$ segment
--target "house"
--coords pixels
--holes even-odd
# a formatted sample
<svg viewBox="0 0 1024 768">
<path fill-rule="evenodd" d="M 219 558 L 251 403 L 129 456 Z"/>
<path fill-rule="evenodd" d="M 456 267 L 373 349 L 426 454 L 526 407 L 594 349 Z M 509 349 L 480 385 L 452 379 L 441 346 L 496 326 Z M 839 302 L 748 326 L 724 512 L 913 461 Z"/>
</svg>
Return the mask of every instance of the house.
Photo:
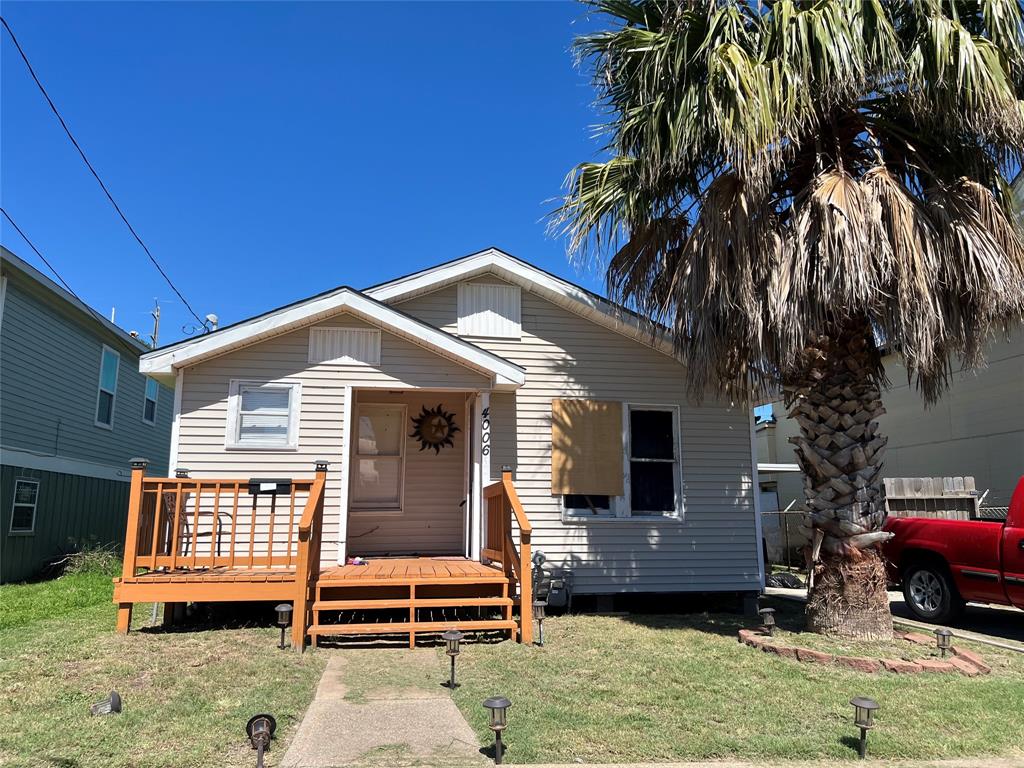
<svg viewBox="0 0 1024 768">
<path fill-rule="evenodd" d="M 124 535 L 129 488 L 128 459 L 141 453 L 150 457 L 157 472 L 166 470 L 171 428 L 173 389 L 139 373 L 139 356 L 149 348 L 107 320 L 7 249 L 0 248 L 0 509 L 0 583 L 30 578 L 61 554 L 85 545 L 120 543 Z"/>
<path fill-rule="evenodd" d="M 576 594 L 758 592 L 762 580 L 749 407 L 713 395 L 696 404 L 686 397 L 685 372 L 670 343 L 640 318 L 583 289 L 493 248 L 366 289 L 341 287 L 143 355 L 139 369 L 176 389 L 170 462 L 181 478 L 146 478 L 138 467 L 135 542 L 116 595 L 122 631 L 127 629 L 132 602 L 258 599 L 295 601 L 295 642 L 327 636 L 388 631 L 415 633 L 450 626 L 508 629 L 528 639 L 530 618 L 513 621 L 514 604 L 529 605 L 533 552 L 542 551 L 547 565 L 572 569 Z M 431 614 L 466 607 L 498 610 L 489 624 Z M 350 621 L 344 611 L 376 607 L 399 614 L 364 626 Z M 239 567 L 259 585 L 239 587 Z"/>
</svg>

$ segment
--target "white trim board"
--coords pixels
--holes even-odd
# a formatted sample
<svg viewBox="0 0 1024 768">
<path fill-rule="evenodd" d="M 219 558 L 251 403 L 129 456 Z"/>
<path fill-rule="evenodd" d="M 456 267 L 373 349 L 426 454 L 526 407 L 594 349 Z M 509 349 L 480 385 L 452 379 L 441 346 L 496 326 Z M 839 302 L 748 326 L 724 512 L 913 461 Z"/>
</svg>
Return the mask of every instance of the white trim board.
<svg viewBox="0 0 1024 768">
<path fill-rule="evenodd" d="M 364 293 L 374 299 L 391 304 L 396 304 L 484 274 L 492 274 L 642 344 L 678 360 L 672 341 L 654 326 L 622 307 L 569 282 L 550 274 L 495 248 L 491 248 L 474 254 L 366 289 Z"/>
<path fill-rule="evenodd" d="M 275 336 L 313 324 L 344 311 L 472 369 L 489 375 L 495 390 L 513 390 L 525 384 L 525 371 L 520 367 L 483 349 L 413 318 L 348 287 L 343 288 L 272 312 L 200 337 L 147 353 L 140 358 L 139 368 L 142 373 L 170 378 L 178 370 Z"/>
<path fill-rule="evenodd" d="M 0 464 L 37 470 L 126 482 L 130 482 L 130 469 L 127 464 L 122 469 L 75 458 L 62 456 L 44 455 L 15 448 L 2 447 L 0 451 Z"/>
</svg>

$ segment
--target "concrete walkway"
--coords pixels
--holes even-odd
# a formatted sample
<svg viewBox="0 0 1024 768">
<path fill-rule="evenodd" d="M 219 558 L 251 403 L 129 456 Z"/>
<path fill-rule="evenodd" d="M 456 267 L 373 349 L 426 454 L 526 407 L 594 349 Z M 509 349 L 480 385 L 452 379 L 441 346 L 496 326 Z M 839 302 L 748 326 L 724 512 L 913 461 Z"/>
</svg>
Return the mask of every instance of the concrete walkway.
<svg viewBox="0 0 1024 768">
<path fill-rule="evenodd" d="M 281 764 L 282 768 L 337 768 L 341 766 L 411 766 L 415 765 L 478 766 L 487 763 L 474 733 L 451 699 L 447 690 L 438 684 L 436 653 L 432 650 L 372 651 L 368 653 L 386 653 L 388 664 L 402 667 L 396 674 L 380 686 L 367 684 L 365 666 L 367 651 L 329 650 L 330 657 L 314 698 Z"/>
</svg>

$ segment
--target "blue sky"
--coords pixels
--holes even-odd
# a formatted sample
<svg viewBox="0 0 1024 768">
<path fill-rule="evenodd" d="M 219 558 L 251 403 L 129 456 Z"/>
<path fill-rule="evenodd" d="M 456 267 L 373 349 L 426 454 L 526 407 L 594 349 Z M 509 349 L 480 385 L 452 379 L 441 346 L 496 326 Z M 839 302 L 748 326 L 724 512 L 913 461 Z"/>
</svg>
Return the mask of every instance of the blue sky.
<svg viewBox="0 0 1024 768">
<path fill-rule="evenodd" d="M 593 27 L 578 4 L 567 2 L 267 3 L 3 3 L 3 12 L 51 96 L 134 226 L 199 314 L 216 312 L 223 325 L 343 283 L 359 288 L 494 245 L 595 290 L 602 286 L 599 273 L 578 271 L 568 263 L 563 243 L 546 236 L 544 219 L 571 165 L 598 156 L 592 89 L 575 67 L 569 49 L 574 36 Z M 118 324 L 148 334 L 154 296 L 164 307 L 160 343 L 177 340 L 191 318 L 149 263 L 64 135 L 4 32 L 2 45 L 0 183 L 3 205 L 80 296 L 106 316 L 116 306 Z M 5 221 L 1 239 L 12 251 L 46 271 Z"/>
</svg>

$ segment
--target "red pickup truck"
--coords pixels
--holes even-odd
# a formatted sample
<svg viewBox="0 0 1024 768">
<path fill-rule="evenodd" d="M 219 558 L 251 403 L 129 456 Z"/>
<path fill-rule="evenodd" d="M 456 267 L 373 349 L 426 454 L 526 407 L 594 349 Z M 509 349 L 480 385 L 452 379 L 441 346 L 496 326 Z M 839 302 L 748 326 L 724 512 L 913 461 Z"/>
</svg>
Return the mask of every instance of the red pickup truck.
<svg viewBox="0 0 1024 768">
<path fill-rule="evenodd" d="M 896 534 L 884 547 L 893 580 L 902 585 L 908 607 L 919 619 L 942 624 L 958 616 L 967 601 L 1008 605 L 1024 609 L 1024 476 L 1016 486 L 1005 522 L 977 520 L 951 520 L 916 518 L 889 518 L 884 529 Z"/>
</svg>

